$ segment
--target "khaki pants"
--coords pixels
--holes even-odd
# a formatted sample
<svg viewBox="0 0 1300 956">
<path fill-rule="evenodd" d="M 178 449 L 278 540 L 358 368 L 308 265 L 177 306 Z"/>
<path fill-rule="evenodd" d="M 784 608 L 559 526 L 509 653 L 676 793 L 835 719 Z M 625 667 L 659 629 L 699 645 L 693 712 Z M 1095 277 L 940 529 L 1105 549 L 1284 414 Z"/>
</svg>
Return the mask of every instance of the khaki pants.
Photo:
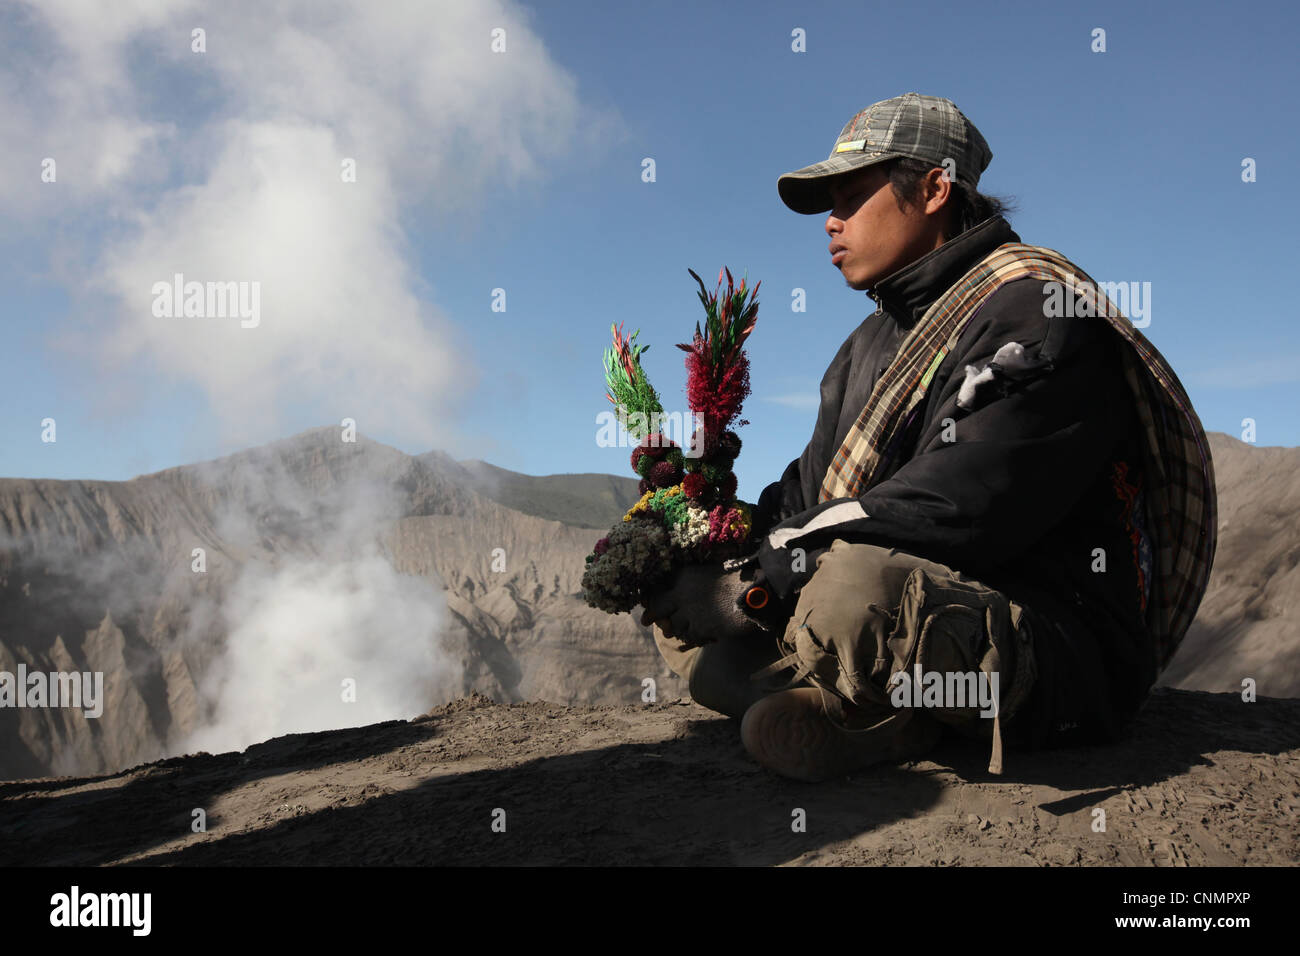
<svg viewBox="0 0 1300 956">
<path fill-rule="evenodd" d="M 656 631 L 656 641 L 668 665 L 687 681 L 697 703 L 736 717 L 758 698 L 796 683 L 822 687 L 834 716 L 850 728 L 877 722 L 905 706 L 919 706 L 961 734 L 995 742 L 991 769 L 999 769 L 1002 744 L 1027 748 L 1114 739 L 1141 699 L 1114 699 L 1106 666 L 1107 642 L 1087 633 L 1059 601 L 1031 608 L 947 566 L 895 549 L 836 540 L 821 556 L 782 635 L 735 637 L 688 650 Z"/>
<path fill-rule="evenodd" d="M 660 653 L 670 668 L 687 683 L 692 698 L 701 705 L 731 717 L 740 718 L 750 705 L 762 697 L 788 686 L 795 669 L 790 667 L 775 675 L 754 679 L 755 673 L 780 660 L 786 653 L 777 634 L 766 637 L 755 634 L 739 637 L 732 635 L 707 645 L 685 648 L 674 638 L 668 638 L 656 627 L 653 633 Z"/>
</svg>

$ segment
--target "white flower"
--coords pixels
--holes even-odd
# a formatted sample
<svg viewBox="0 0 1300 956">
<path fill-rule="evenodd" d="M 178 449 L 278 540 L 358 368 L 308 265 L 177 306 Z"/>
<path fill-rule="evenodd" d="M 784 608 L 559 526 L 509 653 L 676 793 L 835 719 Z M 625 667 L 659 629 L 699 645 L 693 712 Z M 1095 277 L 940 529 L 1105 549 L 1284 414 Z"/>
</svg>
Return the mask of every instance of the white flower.
<svg viewBox="0 0 1300 956">
<path fill-rule="evenodd" d="M 708 512 L 698 506 L 692 505 L 687 508 L 687 520 L 671 528 L 669 533 L 672 543 L 679 548 L 686 549 L 693 547 L 707 536 L 709 529 L 709 521 Z"/>
</svg>

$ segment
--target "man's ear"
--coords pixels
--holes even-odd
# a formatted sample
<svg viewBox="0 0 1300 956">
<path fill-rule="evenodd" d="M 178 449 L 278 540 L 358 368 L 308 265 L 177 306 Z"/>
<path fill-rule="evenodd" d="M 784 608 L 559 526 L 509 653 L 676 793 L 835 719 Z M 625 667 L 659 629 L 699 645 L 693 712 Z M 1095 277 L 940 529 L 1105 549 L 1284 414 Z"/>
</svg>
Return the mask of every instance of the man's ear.
<svg viewBox="0 0 1300 956">
<path fill-rule="evenodd" d="M 924 212 L 928 215 L 936 214 L 948 201 L 952 194 L 952 183 L 945 174 L 945 169 L 936 166 L 926 174 L 923 193 L 926 203 Z"/>
<path fill-rule="evenodd" d="M 952 181 L 946 176 L 944 168 L 936 167 L 928 172 L 923 182 L 922 194 L 925 200 L 924 210 L 926 215 L 939 215 L 941 225 L 940 231 L 944 241 L 952 238 L 953 228 L 951 209 L 954 193 Z"/>
</svg>

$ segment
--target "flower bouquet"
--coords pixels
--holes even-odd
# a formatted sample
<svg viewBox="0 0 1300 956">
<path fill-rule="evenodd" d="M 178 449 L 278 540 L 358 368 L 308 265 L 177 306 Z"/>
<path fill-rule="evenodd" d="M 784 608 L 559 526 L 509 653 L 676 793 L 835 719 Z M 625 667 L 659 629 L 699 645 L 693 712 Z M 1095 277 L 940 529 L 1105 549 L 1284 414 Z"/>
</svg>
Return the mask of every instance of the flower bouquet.
<svg viewBox="0 0 1300 956">
<path fill-rule="evenodd" d="M 683 564 L 737 557 L 747 552 L 752 525 L 752 506 L 736 499 L 737 481 L 733 467 L 742 445 L 739 436 L 730 428 L 750 392 L 749 361 L 743 347 L 756 322 L 758 284 L 747 290 L 744 278 L 737 288 L 728 269 L 719 272 L 717 291 L 710 293 L 694 270 L 688 270 L 699 286 L 699 297 L 707 313 L 703 332 L 697 321 L 693 342 L 677 346 L 686 352 L 687 398 L 694 422 L 689 446 L 685 449 L 662 434 L 663 406 L 647 380 L 639 358 L 648 347 L 635 344 L 639 330 L 625 339 L 619 326 L 612 326 L 613 346 L 604 353 L 608 399 L 615 405 L 628 436 L 639 442 L 632 453 L 631 466 L 640 477 L 641 497 L 587 558 L 581 586 L 587 603 L 610 613 L 629 612 Z M 725 293 L 720 295 L 724 273 L 727 281 Z"/>
</svg>

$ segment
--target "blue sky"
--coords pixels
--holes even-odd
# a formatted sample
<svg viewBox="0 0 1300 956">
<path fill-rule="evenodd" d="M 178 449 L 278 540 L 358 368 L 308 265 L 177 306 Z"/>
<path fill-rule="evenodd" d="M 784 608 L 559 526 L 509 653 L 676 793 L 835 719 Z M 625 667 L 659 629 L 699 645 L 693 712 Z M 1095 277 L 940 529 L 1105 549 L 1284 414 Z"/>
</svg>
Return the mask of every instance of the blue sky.
<svg viewBox="0 0 1300 956">
<path fill-rule="evenodd" d="M 995 154 L 980 188 L 1017 200 L 1011 223 L 1025 241 L 1058 249 L 1102 281 L 1151 282 L 1151 322 L 1144 330 L 1182 379 L 1207 429 L 1237 434 L 1252 417 L 1259 445 L 1300 445 L 1300 338 L 1292 289 L 1297 172 L 1295 10 L 1291 5 L 947 4 L 770 3 L 322 5 L 164 2 L 99 24 L 64 3 L 0 5 L 0 183 L 4 356 L 0 388 L 0 476 L 118 479 L 198 460 L 353 417 L 363 433 L 414 454 L 434 447 L 532 474 L 589 471 L 629 474 L 626 451 L 597 446 L 596 415 L 606 409 L 600 361 L 613 321 L 641 331 L 647 370 L 669 409 L 685 409 L 682 343 L 701 314 L 687 267 L 710 279 L 722 264 L 762 282 L 739 492 L 751 501 L 805 446 L 815 417 L 818 382 L 840 343 L 875 307 L 828 263 L 824 216 L 796 216 L 777 199 L 777 176 L 825 157 L 843 124 L 866 104 L 911 90 L 952 98 L 981 129 Z M 261 324 L 244 329 L 236 318 L 158 318 L 149 312 L 152 282 L 182 271 L 190 278 L 263 281 Z M 340 156 L 356 159 L 358 183 L 339 185 Z M 40 182 L 42 158 L 58 159 L 58 182 Z M 491 29 L 505 27 L 506 51 L 491 52 Z M 57 442 L 40 441 L 44 418 L 56 419 Z M 791 311 L 792 289 L 806 290 L 807 312 Z M 1243 158 L 1257 161 L 1257 182 L 1242 182 Z M 1106 52 L 1090 51 L 1095 27 L 1106 30 Z M 192 50 L 193 26 L 206 28 L 206 50 Z M 793 29 L 805 30 L 807 52 L 791 51 Z M 643 158 L 654 158 L 655 182 L 642 182 Z M 505 289 L 506 311 L 492 311 L 494 288 Z"/>
</svg>

